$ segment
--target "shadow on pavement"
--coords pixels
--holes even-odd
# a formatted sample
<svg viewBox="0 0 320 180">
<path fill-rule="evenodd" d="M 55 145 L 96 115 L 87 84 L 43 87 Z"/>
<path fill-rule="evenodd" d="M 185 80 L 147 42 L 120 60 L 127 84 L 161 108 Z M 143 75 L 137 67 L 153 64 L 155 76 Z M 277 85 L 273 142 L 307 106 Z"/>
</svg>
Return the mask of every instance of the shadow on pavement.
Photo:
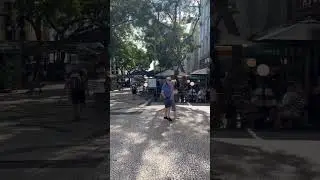
<svg viewBox="0 0 320 180">
<path fill-rule="evenodd" d="M 143 179 L 209 179 L 209 172 L 210 166 L 209 162 L 210 156 L 209 150 L 210 146 L 209 134 L 208 130 L 210 126 L 208 113 L 198 110 L 194 110 L 189 108 L 177 107 L 179 119 L 172 122 L 164 120 L 159 108 L 151 106 L 146 107 L 144 112 L 140 114 L 129 116 L 118 116 L 111 117 L 110 137 L 111 139 L 111 179 L 114 178 Z"/>
<path fill-rule="evenodd" d="M 232 130 L 216 129 L 212 130 L 214 131 L 213 134 L 214 134 L 213 138 L 236 138 L 234 139 L 238 138 L 243 139 L 243 138 L 248 139 L 254 138 L 247 132 L 248 131 L 244 129 L 238 130 Z"/>
<path fill-rule="evenodd" d="M 89 102 L 83 114 L 83 119 L 78 122 L 72 122 L 72 109 L 66 98 L 63 102 L 51 101 L 47 99 L 59 99 L 59 95 L 61 95 L 61 91 L 54 91 L 48 90 L 38 97 L 39 101 L 35 102 L 21 103 L 17 103 L 9 108 L 5 109 L 0 109 L 0 141 L 2 145 L 0 149 L 0 166 L 1 174 L 8 179 L 15 179 L 16 171 L 10 171 L 15 169 L 20 172 L 25 172 L 23 177 L 27 179 L 34 175 L 34 172 L 25 171 L 31 168 L 38 168 L 42 169 L 42 179 L 53 178 L 54 169 L 63 168 L 76 168 L 80 173 L 82 168 L 95 168 L 105 160 L 109 153 L 109 146 L 105 147 L 107 144 L 105 136 L 109 136 L 106 122 L 108 119 L 107 112 L 98 112 Z M 9 101 L 14 99 L 21 100 L 20 94 L 10 99 L 4 99 Z M 61 174 L 60 179 L 70 179 Z M 35 97 L 22 97 L 30 100 Z M 94 142 L 103 137 L 103 141 Z M 75 176 L 78 172 L 73 172 Z"/>
<path fill-rule="evenodd" d="M 228 180 L 247 179 L 294 179 L 316 179 L 320 178 L 320 171 L 315 169 L 317 165 L 312 164 L 307 160 L 303 158 L 292 155 L 289 155 L 281 151 L 271 152 L 266 152 L 259 148 L 255 147 L 231 144 L 220 141 L 215 140 L 211 149 L 211 155 L 213 156 L 211 164 L 213 169 L 215 173 L 214 175 L 216 179 L 223 179 L 227 178 Z"/>
<path fill-rule="evenodd" d="M 306 131 L 289 130 L 285 131 L 257 131 L 256 133 L 258 137 L 268 140 L 307 140 L 320 141 L 320 132 L 318 131 Z"/>
<path fill-rule="evenodd" d="M 306 131 L 288 130 L 286 130 L 281 131 L 254 131 L 255 134 L 260 138 L 261 138 L 265 140 L 305 140 L 320 141 L 320 132 L 314 131 Z M 242 139 L 255 138 L 251 135 L 250 135 L 246 129 L 237 130 L 227 129 L 214 129 L 214 138 L 227 138 Z"/>
</svg>

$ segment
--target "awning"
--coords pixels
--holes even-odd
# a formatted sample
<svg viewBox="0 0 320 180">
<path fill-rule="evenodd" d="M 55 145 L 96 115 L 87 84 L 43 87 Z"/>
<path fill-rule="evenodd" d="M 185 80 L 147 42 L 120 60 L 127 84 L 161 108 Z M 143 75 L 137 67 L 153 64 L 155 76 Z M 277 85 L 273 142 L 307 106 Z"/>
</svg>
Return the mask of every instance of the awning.
<svg viewBox="0 0 320 180">
<path fill-rule="evenodd" d="M 145 76 L 149 76 L 152 74 L 150 72 L 143 70 L 135 70 L 133 71 L 127 75 L 131 77 L 134 76 L 138 76 L 138 75 L 142 76 L 147 75 Z"/>
<path fill-rule="evenodd" d="M 162 77 L 171 76 L 175 75 L 175 71 L 173 70 L 169 70 L 171 69 L 164 71 L 155 75 L 157 77 Z M 185 73 L 184 73 L 180 71 L 179 70 L 178 76 L 184 76 L 187 74 Z"/>
<path fill-rule="evenodd" d="M 200 69 L 195 71 L 190 74 L 192 75 L 208 75 L 210 71 L 210 69 L 208 68 L 202 68 L 204 69 Z"/>
<path fill-rule="evenodd" d="M 319 41 L 320 39 L 320 21 L 309 19 L 311 20 L 307 20 L 301 21 L 292 25 L 277 28 L 270 32 L 260 37 L 255 39 L 254 41 L 262 42 L 273 41 Z"/>
<path fill-rule="evenodd" d="M 46 52 L 46 53 L 55 52 L 59 50 L 62 51 L 72 54 L 87 54 L 96 55 L 101 54 L 102 50 L 101 44 L 95 43 L 67 43 L 63 41 L 33 41 L 25 43 L 24 44 L 24 48 L 23 46 L 24 53 L 32 55 L 37 53 L 41 53 Z"/>
</svg>

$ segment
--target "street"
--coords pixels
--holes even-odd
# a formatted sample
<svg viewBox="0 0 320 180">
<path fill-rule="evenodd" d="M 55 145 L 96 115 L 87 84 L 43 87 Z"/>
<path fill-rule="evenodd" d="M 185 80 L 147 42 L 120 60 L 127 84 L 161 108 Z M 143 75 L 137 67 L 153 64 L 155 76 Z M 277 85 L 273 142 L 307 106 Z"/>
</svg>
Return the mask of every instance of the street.
<svg viewBox="0 0 320 180">
<path fill-rule="evenodd" d="M 71 122 L 71 108 L 60 87 L 55 90 L 46 89 L 42 95 L 29 97 L 22 94 L 15 94 L 8 96 L 1 95 L 0 110 L 0 125 L 1 131 L 0 140 L 2 144 L 0 151 L 0 175 L 6 179 L 33 179 L 63 180 L 76 179 L 105 179 L 109 177 L 108 169 L 110 168 L 110 178 L 115 180 L 184 179 L 209 179 L 210 167 L 214 170 L 214 175 L 211 179 L 229 180 L 248 179 L 320 179 L 320 158 L 318 154 L 320 136 L 320 132 L 287 131 L 279 132 L 256 131 L 248 129 L 242 130 L 217 130 L 211 138 L 213 145 L 210 149 L 209 139 L 210 123 L 209 119 L 210 107 L 204 104 L 177 104 L 178 119 L 172 122 L 163 119 L 161 102 L 151 102 L 139 96 L 133 97 L 128 89 L 110 92 L 110 146 L 108 131 L 106 127 L 107 112 L 99 111 L 94 107 L 92 99 L 88 99 L 87 107 L 80 122 Z M 212 159 L 210 164 L 210 154 Z"/>
<path fill-rule="evenodd" d="M 114 105 L 111 109 L 110 136 L 110 169 L 111 179 L 116 180 L 135 180 L 190 179 L 210 179 L 210 165 L 209 161 L 210 157 L 209 128 L 210 130 L 209 113 L 209 106 L 177 105 L 178 119 L 172 122 L 163 119 L 163 115 L 158 111 L 164 107 L 159 103 L 153 103 L 146 106 L 128 107 L 128 104 L 122 104 Z M 129 91 L 127 93 L 127 101 L 132 101 L 132 97 Z M 113 98 L 121 96 L 112 93 Z"/>
<path fill-rule="evenodd" d="M 320 179 L 320 157 L 318 153 L 320 145 L 320 132 L 295 132 L 291 131 L 285 132 L 255 132 L 249 129 L 241 131 L 218 130 L 212 140 L 213 147 L 211 148 L 212 160 L 211 166 L 214 171 L 214 178 L 217 180 L 222 180 L 226 179 L 230 180 L 247 179 L 281 179 L 288 180 L 295 179 L 299 180 L 310 179 Z"/>
<path fill-rule="evenodd" d="M 108 132 L 106 127 L 107 113 L 99 112 L 94 108 L 92 98 L 88 99 L 87 107 L 83 113 L 83 119 L 78 122 L 72 122 L 72 109 L 66 96 L 63 91 L 63 85 L 57 85 L 50 88 L 45 88 L 43 94 L 39 95 L 31 96 L 19 93 L 7 95 L 1 95 L 0 110 L 0 139 L 1 143 L 0 154 L 0 173 L 2 179 L 18 180 L 22 179 L 31 180 L 41 180 L 45 179 L 50 180 L 60 180 L 81 179 L 86 180 L 94 178 L 99 179 L 97 176 L 97 167 L 108 160 L 109 146 L 109 139 Z"/>
</svg>

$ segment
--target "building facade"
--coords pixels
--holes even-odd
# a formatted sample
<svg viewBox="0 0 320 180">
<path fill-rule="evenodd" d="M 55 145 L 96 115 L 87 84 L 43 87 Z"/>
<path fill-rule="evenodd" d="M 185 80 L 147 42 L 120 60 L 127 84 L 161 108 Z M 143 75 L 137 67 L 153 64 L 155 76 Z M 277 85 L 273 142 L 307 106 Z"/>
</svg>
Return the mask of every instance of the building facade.
<svg viewBox="0 0 320 180">
<path fill-rule="evenodd" d="M 199 60 L 199 56 L 200 38 L 200 27 L 199 22 L 196 26 L 196 27 L 193 34 L 193 42 L 195 43 L 196 47 L 193 52 L 190 52 L 187 56 L 184 62 L 184 69 L 186 73 L 190 73 L 198 69 L 199 69 L 200 65 Z M 190 26 L 193 27 L 195 25 L 193 24 Z M 192 31 L 192 27 L 191 29 L 190 31 Z"/>
<path fill-rule="evenodd" d="M 200 9 L 200 38 L 199 36 L 200 44 L 199 53 L 198 57 L 199 61 L 199 69 L 203 68 L 208 67 L 210 54 L 210 0 L 201 0 L 200 3 L 201 8 Z"/>
</svg>

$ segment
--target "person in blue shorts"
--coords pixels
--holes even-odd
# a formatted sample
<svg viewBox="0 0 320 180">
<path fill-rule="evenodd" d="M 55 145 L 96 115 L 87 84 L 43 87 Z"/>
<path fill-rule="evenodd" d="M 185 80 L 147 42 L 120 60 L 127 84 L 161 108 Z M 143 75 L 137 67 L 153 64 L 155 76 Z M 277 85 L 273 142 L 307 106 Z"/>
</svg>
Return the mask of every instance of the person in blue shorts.
<svg viewBox="0 0 320 180">
<path fill-rule="evenodd" d="M 162 87 L 161 92 L 161 94 L 164 99 L 165 110 L 165 114 L 164 119 L 166 119 L 170 121 L 172 121 L 172 119 L 170 117 L 170 110 L 173 104 L 172 99 L 173 90 L 171 82 L 171 78 L 169 77 L 167 77 L 165 82 Z"/>
</svg>

